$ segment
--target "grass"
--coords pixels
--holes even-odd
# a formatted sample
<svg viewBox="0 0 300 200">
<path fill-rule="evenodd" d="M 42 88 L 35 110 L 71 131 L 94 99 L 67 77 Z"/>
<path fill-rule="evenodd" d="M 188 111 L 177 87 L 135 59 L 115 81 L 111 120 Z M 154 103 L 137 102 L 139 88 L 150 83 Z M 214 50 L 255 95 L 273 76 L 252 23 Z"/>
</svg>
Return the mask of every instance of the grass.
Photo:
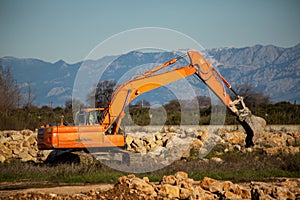
<svg viewBox="0 0 300 200">
<path fill-rule="evenodd" d="M 123 173 L 112 170 L 100 164 L 94 165 L 67 164 L 49 165 L 44 164 L 24 163 L 17 160 L 9 163 L 0 164 L 0 172 L 1 170 L 0 178 L 0 182 L 4 182 L 33 181 L 39 181 L 71 183 L 115 183 L 119 176 L 123 175 Z"/>
<path fill-rule="evenodd" d="M 157 182 L 161 180 L 164 175 L 170 175 L 180 171 L 184 171 L 188 173 L 190 178 L 196 180 L 200 180 L 206 177 L 222 180 L 229 180 L 234 182 L 257 181 L 262 181 L 271 180 L 277 177 L 300 177 L 300 154 L 290 155 L 282 155 L 266 156 L 261 150 L 257 150 L 250 153 L 243 153 L 235 151 L 225 153 L 220 156 L 221 147 L 216 146 L 207 157 L 211 157 L 217 155 L 223 159 L 223 163 L 208 162 L 198 159 L 176 161 L 171 165 L 157 171 L 135 175 L 142 177 L 147 176 L 153 182 Z M 50 165 L 42 164 L 26 163 L 16 160 L 12 162 L 0 164 L 0 184 L 0 189 L 7 188 L 4 182 L 25 182 L 34 184 L 37 182 L 46 182 L 46 185 L 53 185 L 66 184 L 70 185 L 96 183 L 116 183 L 119 176 L 128 175 L 128 174 L 111 169 L 100 163 L 96 163 L 88 165 L 74 164 L 64 164 Z"/>
</svg>

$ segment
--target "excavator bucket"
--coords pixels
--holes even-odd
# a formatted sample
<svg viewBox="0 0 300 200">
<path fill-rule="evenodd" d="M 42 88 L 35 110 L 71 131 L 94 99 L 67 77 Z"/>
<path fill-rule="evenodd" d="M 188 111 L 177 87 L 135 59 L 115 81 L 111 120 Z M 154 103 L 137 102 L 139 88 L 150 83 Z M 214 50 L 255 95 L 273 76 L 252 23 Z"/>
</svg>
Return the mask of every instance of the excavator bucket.
<svg viewBox="0 0 300 200">
<path fill-rule="evenodd" d="M 250 147 L 253 146 L 257 139 L 261 137 L 264 130 L 266 126 L 266 120 L 262 118 L 252 114 L 252 113 L 249 108 L 245 105 L 243 98 L 244 97 L 238 96 L 238 98 L 229 104 L 228 107 L 236 116 L 238 120 L 244 129 L 247 135 L 245 140 L 246 144 L 246 147 Z"/>
<path fill-rule="evenodd" d="M 240 123 L 244 129 L 247 135 L 245 140 L 247 148 L 253 146 L 257 139 L 261 137 L 264 130 L 266 126 L 266 121 L 262 118 L 251 114 L 250 116 L 246 116 L 243 121 L 239 120 L 239 116 L 238 119 Z"/>
</svg>

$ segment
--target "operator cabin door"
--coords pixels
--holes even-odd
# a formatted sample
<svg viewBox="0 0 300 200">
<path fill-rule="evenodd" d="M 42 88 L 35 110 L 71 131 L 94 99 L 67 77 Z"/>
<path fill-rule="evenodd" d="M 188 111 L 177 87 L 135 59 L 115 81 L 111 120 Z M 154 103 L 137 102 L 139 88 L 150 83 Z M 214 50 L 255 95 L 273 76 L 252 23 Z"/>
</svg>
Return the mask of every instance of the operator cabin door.
<svg viewBox="0 0 300 200">
<path fill-rule="evenodd" d="M 79 140 L 84 148 L 98 148 L 103 146 L 103 143 L 105 138 L 102 128 L 97 121 L 97 117 L 94 112 L 85 112 L 84 114 L 80 115 L 80 118 L 78 128 L 78 132 Z"/>
</svg>

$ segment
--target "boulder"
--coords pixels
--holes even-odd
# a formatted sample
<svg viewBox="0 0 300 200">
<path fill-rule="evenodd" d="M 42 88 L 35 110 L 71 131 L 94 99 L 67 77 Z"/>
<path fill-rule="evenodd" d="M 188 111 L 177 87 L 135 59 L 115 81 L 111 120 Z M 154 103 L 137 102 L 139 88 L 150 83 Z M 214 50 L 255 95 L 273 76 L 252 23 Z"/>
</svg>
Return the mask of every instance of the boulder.
<svg viewBox="0 0 300 200">
<path fill-rule="evenodd" d="M 170 132 L 176 132 L 176 128 L 174 126 L 170 126 L 168 130 Z"/>
<path fill-rule="evenodd" d="M 125 139 L 125 142 L 127 146 L 130 146 L 134 139 L 133 136 L 129 135 L 127 135 Z"/>
<path fill-rule="evenodd" d="M 143 179 L 141 179 L 137 177 L 133 174 L 129 174 L 131 175 L 119 177 L 118 180 L 118 184 L 124 185 L 126 188 L 127 186 L 130 191 L 130 193 L 140 193 L 148 195 L 146 196 L 150 196 L 154 197 L 158 195 L 157 194 L 154 188 L 149 181 L 148 177 L 143 177 Z"/>
<path fill-rule="evenodd" d="M 157 194 L 151 184 L 148 183 L 144 180 L 136 177 L 132 179 L 129 183 L 129 188 L 136 190 L 139 192 L 142 192 L 148 195 L 154 196 L 158 195 Z"/>
<path fill-rule="evenodd" d="M 5 156 L 0 154 L 0 163 L 4 163 L 6 159 Z"/>
<path fill-rule="evenodd" d="M 216 195 L 208 191 L 203 189 L 202 187 L 198 185 L 199 186 L 196 186 L 194 191 L 192 195 L 193 198 L 191 199 L 198 199 L 205 200 L 218 199 Z"/>
<path fill-rule="evenodd" d="M 163 176 L 161 183 L 162 184 L 176 185 L 176 179 L 174 175 L 170 175 L 168 176 Z"/>
<path fill-rule="evenodd" d="M 300 146 L 300 132 L 296 132 L 292 133 L 293 138 L 294 136 L 295 142 L 295 146 Z"/>
<path fill-rule="evenodd" d="M 15 131 L 14 131 L 12 135 L 10 137 L 12 141 L 19 141 L 23 140 L 23 134 L 22 136 L 19 132 Z"/>
<path fill-rule="evenodd" d="M 154 134 L 156 140 L 162 140 L 163 136 L 162 133 L 158 132 Z"/>
<path fill-rule="evenodd" d="M 210 160 L 213 162 L 218 163 L 223 163 L 224 161 L 220 158 L 216 157 L 212 157 Z"/>
<path fill-rule="evenodd" d="M 178 186 L 174 186 L 169 184 L 164 184 L 160 186 L 159 191 L 159 195 L 163 196 L 161 197 L 166 197 L 171 199 L 172 198 L 179 198 L 180 194 L 180 188 Z"/>
<path fill-rule="evenodd" d="M 26 162 L 28 161 L 32 161 L 30 160 L 35 161 L 37 161 L 35 160 L 37 159 L 32 156 L 27 152 L 22 152 L 18 154 L 18 158 L 22 159 L 20 160 Z"/>
<path fill-rule="evenodd" d="M 182 171 L 179 171 L 175 173 L 175 178 L 178 180 L 182 181 L 188 179 L 188 174 L 187 173 Z"/>
<path fill-rule="evenodd" d="M 223 184 L 218 181 L 215 180 L 207 177 L 206 177 L 201 181 L 200 185 L 203 189 L 207 190 L 213 193 L 221 193 L 223 190 Z"/>
</svg>

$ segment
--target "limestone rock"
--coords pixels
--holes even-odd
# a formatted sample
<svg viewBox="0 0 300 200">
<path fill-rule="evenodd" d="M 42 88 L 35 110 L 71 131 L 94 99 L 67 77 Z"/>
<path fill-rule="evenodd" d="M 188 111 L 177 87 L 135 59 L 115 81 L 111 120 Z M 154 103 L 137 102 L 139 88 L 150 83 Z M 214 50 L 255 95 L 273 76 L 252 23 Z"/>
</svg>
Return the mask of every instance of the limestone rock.
<svg viewBox="0 0 300 200">
<path fill-rule="evenodd" d="M 182 180 L 186 180 L 188 178 L 188 174 L 187 173 L 182 171 L 179 171 L 175 173 L 175 178 L 182 181 Z"/>
<path fill-rule="evenodd" d="M 176 183 L 176 179 L 174 175 L 170 175 L 168 176 L 163 176 L 162 182 L 160 183 L 164 184 L 175 185 Z"/>
<path fill-rule="evenodd" d="M 210 160 L 216 163 L 223 163 L 224 161 L 220 158 L 216 157 L 212 157 Z"/>
<path fill-rule="evenodd" d="M 155 136 L 154 134 L 156 140 L 162 140 L 163 136 L 162 137 L 162 133 L 158 132 L 156 134 L 155 132 Z"/>
<path fill-rule="evenodd" d="M 162 197 L 173 198 L 179 198 L 180 194 L 180 188 L 178 186 L 174 186 L 169 184 L 165 184 L 161 186 L 159 190 L 159 195 L 164 196 Z"/>
<path fill-rule="evenodd" d="M 4 163 L 6 159 L 5 156 L 4 156 L 0 154 L 0 163 Z"/>
<path fill-rule="evenodd" d="M 293 136 L 295 140 L 295 144 L 296 146 L 300 146 L 300 132 L 295 132 L 291 134 L 293 135 L 291 136 Z"/>
<path fill-rule="evenodd" d="M 201 181 L 200 185 L 205 189 L 213 193 L 214 193 L 220 192 L 221 193 L 223 189 L 223 184 L 220 183 L 220 182 L 210 178 L 206 177 Z"/>
<path fill-rule="evenodd" d="M 129 185 L 129 187 L 138 191 L 140 191 L 148 195 L 156 196 L 156 193 L 153 187 L 148 183 L 144 180 L 136 177 L 132 179 Z"/>
<path fill-rule="evenodd" d="M 32 160 L 35 161 L 35 159 L 27 152 L 20 152 L 22 153 L 18 153 L 20 154 L 18 155 L 21 160 L 25 162 Z"/>
</svg>

